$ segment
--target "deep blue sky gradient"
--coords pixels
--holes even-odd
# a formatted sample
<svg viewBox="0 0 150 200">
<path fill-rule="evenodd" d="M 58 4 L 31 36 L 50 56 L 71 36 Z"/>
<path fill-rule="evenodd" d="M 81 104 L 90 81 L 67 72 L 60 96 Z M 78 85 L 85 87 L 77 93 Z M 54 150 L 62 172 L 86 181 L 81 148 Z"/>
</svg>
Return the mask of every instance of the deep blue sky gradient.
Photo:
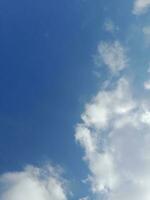
<svg viewBox="0 0 150 200">
<path fill-rule="evenodd" d="M 122 7 L 121 1 L 117 0 L 112 1 L 100 0 L 28 0 L 24 1 L 18 0 L 1 0 L 0 3 L 0 164 L 0 172 L 20 169 L 27 164 L 41 164 L 49 160 L 64 166 L 70 177 L 79 184 L 79 182 L 87 173 L 85 164 L 81 160 L 81 150 L 74 140 L 74 129 L 75 125 L 80 119 L 80 113 L 83 111 L 85 102 L 93 95 L 103 80 L 107 79 L 107 74 L 104 68 L 100 69 L 102 75 L 99 81 L 94 74 L 94 67 L 93 56 L 96 52 L 97 45 L 101 39 L 115 39 L 104 31 L 103 23 L 105 19 L 110 18 L 116 22 L 120 27 L 121 33 L 117 38 L 123 40 L 126 34 L 128 23 L 132 18 L 130 13 L 132 5 L 131 1 L 126 2 L 126 6 Z M 78 191 L 84 194 L 85 188 L 81 187 L 83 192 L 78 184 Z M 127 12 L 129 18 L 127 19 Z"/>
</svg>

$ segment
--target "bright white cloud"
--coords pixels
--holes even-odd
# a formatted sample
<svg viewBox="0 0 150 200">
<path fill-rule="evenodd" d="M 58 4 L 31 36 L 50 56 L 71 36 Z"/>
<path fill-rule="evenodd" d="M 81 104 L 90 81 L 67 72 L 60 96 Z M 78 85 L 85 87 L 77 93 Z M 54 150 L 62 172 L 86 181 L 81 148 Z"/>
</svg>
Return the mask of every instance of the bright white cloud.
<svg viewBox="0 0 150 200">
<path fill-rule="evenodd" d="M 150 7 L 150 0 L 135 0 L 134 4 L 133 13 L 133 14 L 138 15 L 146 13 L 147 11 Z"/>
<path fill-rule="evenodd" d="M 84 159 L 86 160 L 91 173 L 88 177 L 88 179 L 91 183 L 93 193 L 96 193 L 100 195 L 104 195 L 106 200 L 142 200 L 140 199 L 149 200 L 150 198 L 150 154 L 149 156 L 150 148 L 150 108 L 149 99 L 145 98 L 141 100 L 134 99 L 133 96 L 129 81 L 122 77 L 117 83 L 115 88 L 99 92 L 96 97 L 93 98 L 91 102 L 86 105 L 85 111 L 82 115 L 82 123 L 77 126 L 76 133 L 76 139 L 81 145 L 85 151 Z"/>
<path fill-rule="evenodd" d="M 128 58 L 127 60 L 126 52 L 125 48 L 121 45 L 119 41 L 116 41 L 111 43 L 105 42 L 101 42 L 98 47 L 98 56 L 101 61 L 109 68 L 112 73 L 117 73 L 127 67 L 128 63 Z"/>
<path fill-rule="evenodd" d="M 60 176 L 59 170 L 55 169 L 51 166 L 50 165 L 45 168 L 38 168 L 31 166 L 26 167 L 24 171 L 18 172 L 6 173 L 0 176 L 0 184 L 1 188 L 0 193 L 0 199 L 3 200 L 67 200 L 66 193 L 65 182 Z"/>
</svg>

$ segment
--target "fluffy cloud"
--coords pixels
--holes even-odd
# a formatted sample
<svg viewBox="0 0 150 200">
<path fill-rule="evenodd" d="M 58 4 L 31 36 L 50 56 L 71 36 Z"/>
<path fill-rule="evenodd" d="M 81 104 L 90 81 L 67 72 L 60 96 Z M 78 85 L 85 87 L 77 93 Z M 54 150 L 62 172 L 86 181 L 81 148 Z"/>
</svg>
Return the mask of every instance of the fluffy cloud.
<svg viewBox="0 0 150 200">
<path fill-rule="evenodd" d="M 126 56 L 126 52 L 125 48 L 121 45 L 119 41 L 116 41 L 111 43 L 105 42 L 101 42 L 98 47 L 98 56 L 103 63 L 109 68 L 112 73 L 117 73 L 127 67 L 128 63 L 128 60 Z"/>
<path fill-rule="evenodd" d="M 147 12 L 147 11 L 150 7 L 150 0 L 135 0 L 134 5 L 133 12 L 135 15 L 139 15 L 144 13 Z"/>
<path fill-rule="evenodd" d="M 134 98 L 129 81 L 125 78 L 120 78 L 114 88 L 101 91 L 86 105 L 85 111 L 82 115 L 82 123 L 77 125 L 75 137 L 85 151 L 84 159 L 87 163 L 90 171 L 91 172 L 87 179 L 91 182 L 92 191 L 100 196 L 103 195 L 104 199 L 109 200 L 142 200 L 140 199 L 149 200 L 150 198 L 150 154 L 149 156 L 150 148 L 150 108 L 149 99 L 143 98 L 145 99 L 138 100 Z"/>
<path fill-rule="evenodd" d="M 25 167 L 24 171 L 18 172 L 6 173 L 0 176 L 0 184 L 1 188 L 0 193 L 0 199 L 3 200 L 55 200 L 67 200 L 66 193 L 65 185 L 65 181 L 60 177 L 60 173 L 59 170 L 55 169 L 51 166 L 50 165 L 45 168 L 38 168 L 31 166 Z"/>
</svg>

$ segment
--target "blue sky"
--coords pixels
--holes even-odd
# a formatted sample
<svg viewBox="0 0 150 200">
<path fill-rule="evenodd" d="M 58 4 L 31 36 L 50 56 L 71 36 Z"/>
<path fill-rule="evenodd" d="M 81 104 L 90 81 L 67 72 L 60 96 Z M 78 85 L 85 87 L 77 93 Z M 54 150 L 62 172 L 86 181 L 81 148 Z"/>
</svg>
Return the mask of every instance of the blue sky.
<svg viewBox="0 0 150 200">
<path fill-rule="evenodd" d="M 149 55 L 150 43 L 150 0 L 114 0 L 110 1 L 102 0 L 65 0 L 61 1 L 55 0 L 33 0 L 19 1 L 1 0 L 0 5 L 0 128 L 0 199 L 5 200 L 88 200 L 132 200 L 149 200 L 150 196 L 149 189 L 150 184 L 146 177 L 149 177 L 150 159 L 148 154 L 150 143 L 150 108 L 149 99 L 150 81 L 149 77 L 150 59 Z"/>
</svg>

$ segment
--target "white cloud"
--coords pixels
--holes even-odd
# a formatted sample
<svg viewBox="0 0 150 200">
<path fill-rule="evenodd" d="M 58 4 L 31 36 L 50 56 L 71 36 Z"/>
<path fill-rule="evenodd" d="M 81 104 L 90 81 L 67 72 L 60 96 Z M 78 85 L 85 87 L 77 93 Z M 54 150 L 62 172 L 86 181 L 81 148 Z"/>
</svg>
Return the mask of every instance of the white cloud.
<svg viewBox="0 0 150 200">
<path fill-rule="evenodd" d="M 134 4 L 133 13 L 133 14 L 138 15 L 146 13 L 147 11 L 150 7 L 150 0 L 135 0 Z"/>
<path fill-rule="evenodd" d="M 26 167 L 23 171 L 6 173 L 0 176 L 0 184 L 1 188 L 0 193 L 0 199 L 3 200 L 67 200 L 66 194 L 65 181 L 61 178 L 59 170 L 58 170 L 50 165 L 45 168 L 39 168 L 31 166 Z"/>
<path fill-rule="evenodd" d="M 144 82 L 144 87 L 146 90 L 150 90 L 150 80 Z"/>
<path fill-rule="evenodd" d="M 113 115 L 120 114 L 118 115 L 124 114 L 131 110 L 131 109 L 135 107 L 135 102 L 132 100 L 131 95 L 129 91 L 129 88 L 128 83 L 126 79 L 123 78 L 119 80 L 119 81 L 117 89 L 110 91 L 105 91 L 105 90 L 98 92 L 97 96 L 93 98 L 91 102 L 90 103 L 86 105 L 86 112 L 83 113 L 81 117 L 88 127 L 91 126 L 92 126 L 97 129 L 102 128 L 106 128 L 108 125 L 108 121 L 112 121 L 110 120 L 115 116 Z"/>
<path fill-rule="evenodd" d="M 107 32 L 114 33 L 118 31 L 119 30 L 118 26 L 116 26 L 112 20 L 108 19 L 107 19 L 104 24 L 104 27 Z"/>
<path fill-rule="evenodd" d="M 128 63 L 128 60 L 126 56 L 126 52 L 125 48 L 121 45 L 119 41 L 116 41 L 111 43 L 105 42 L 101 42 L 98 47 L 98 56 L 101 61 L 109 68 L 112 73 L 117 73 L 127 67 Z"/>
<path fill-rule="evenodd" d="M 76 139 L 81 145 L 85 151 L 84 159 L 85 159 L 91 172 L 87 179 L 91 182 L 92 191 L 100 196 L 104 195 L 106 200 L 142 200 L 140 199 L 149 200 L 150 198 L 150 154 L 149 156 L 150 148 L 150 108 L 149 99 L 144 98 L 141 100 L 134 99 L 130 84 L 128 80 L 122 77 L 117 83 L 116 87 L 112 89 L 99 92 L 96 97 L 93 98 L 91 102 L 86 105 L 85 111 L 82 115 L 82 123 L 76 127 Z"/>
</svg>

